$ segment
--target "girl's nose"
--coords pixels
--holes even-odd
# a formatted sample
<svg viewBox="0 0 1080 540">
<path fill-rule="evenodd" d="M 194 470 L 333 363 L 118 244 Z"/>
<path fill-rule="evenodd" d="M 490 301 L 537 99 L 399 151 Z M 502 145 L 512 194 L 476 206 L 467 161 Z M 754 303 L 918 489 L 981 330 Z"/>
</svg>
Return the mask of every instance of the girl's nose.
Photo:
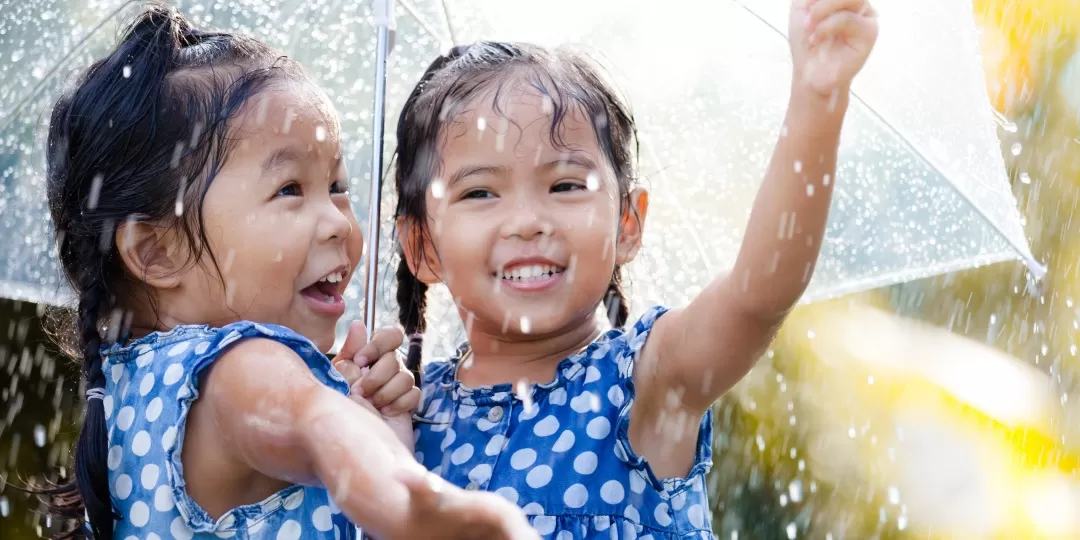
<svg viewBox="0 0 1080 540">
<path fill-rule="evenodd" d="M 516 204 L 506 215 L 500 228 L 500 235 L 504 238 L 517 237 L 524 240 L 532 240 L 541 235 L 549 235 L 552 230 L 550 220 L 546 218 L 546 212 L 537 205 L 524 200 Z"/>
<path fill-rule="evenodd" d="M 331 200 L 327 200 L 322 206 L 322 214 L 320 217 L 317 232 L 319 240 L 324 241 L 343 240 L 349 237 L 353 232 L 352 222 L 346 213 L 352 211 L 350 206 L 346 203 L 343 208 Z"/>
</svg>

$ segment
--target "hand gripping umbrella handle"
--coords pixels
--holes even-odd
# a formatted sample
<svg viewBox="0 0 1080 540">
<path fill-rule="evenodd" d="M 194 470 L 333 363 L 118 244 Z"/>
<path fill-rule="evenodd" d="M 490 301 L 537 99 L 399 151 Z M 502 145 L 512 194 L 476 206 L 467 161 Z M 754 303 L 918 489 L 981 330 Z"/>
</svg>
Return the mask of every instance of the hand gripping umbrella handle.
<svg viewBox="0 0 1080 540">
<path fill-rule="evenodd" d="M 394 28 L 393 0 L 374 0 L 374 22 L 376 33 L 376 46 L 374 83 L 371 175 L 367 240 L 368 246 L 366 262 L 365 309 L 365 323 L 369 338 L 373 336 L 375 328 L 375 311 L 377 292 L 380 216 L 385 118 L 386 76 L 387 58 L 392 47 Z"/>
</svg>

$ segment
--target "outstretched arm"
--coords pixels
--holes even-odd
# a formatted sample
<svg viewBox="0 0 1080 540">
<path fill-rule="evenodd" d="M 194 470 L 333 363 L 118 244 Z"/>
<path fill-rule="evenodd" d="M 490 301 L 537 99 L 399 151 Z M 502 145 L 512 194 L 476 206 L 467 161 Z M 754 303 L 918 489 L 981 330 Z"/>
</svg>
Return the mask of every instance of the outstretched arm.
<svg viewBox="0 0 1080 540">
<path fill-rule="evenodd" d="M 659 318 L 645 350 L 646 364 L 651 364 L 655 377 L 643 383 L 681 391 L 684 408 L 701 413 L 747 373 L 773 338 L 778 327 L 806 289 L 820 252 L 833 191 L 840 132 L 847 106 L 851 80 L 862 67 L 877 36 L 876 17 L 866 0 L 796 0 L 792 8 L 791 37 L 794 71 L 791 95 L 784 126 L 755 202 L 736 262 L 730 274 L 717 279 L 686 307 Z"/>
<path fill-rule="evenodd" d="M 468 537 L 463 531 L 480 531 L 490 538 L 534 538 L 521 511 L 495 494 L 465 492 L 426 472 L 376 412 L 319 383 L 302 360 L 287 346 L 267 339 L 249 339 L 236 344 L 215 362 L 202 385 L 205 391 L 191 411 L 188 433 L 202 435 L 184 443 L 185 480 L 195 500 L 213 514 L 212 505 L 224 511 L 241 504 L 256 502 L 270 493 L 263 493 L 251 500 L 221 500 L 242 492 L 246 486 L 275 486 L 275 482 L 325 486 L 344 514 L 375 538 Z M 207 461 L 230 462 L 228 477 L 215 476 Z M 248 482 L 238 482 L 234 471 L 247 472 Z"/>
</svg>

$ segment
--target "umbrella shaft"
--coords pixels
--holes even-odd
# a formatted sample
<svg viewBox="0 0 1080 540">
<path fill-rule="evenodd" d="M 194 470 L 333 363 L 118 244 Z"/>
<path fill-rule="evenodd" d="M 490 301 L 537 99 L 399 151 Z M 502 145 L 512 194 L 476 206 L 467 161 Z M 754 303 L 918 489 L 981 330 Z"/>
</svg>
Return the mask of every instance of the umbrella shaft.
<svg viewBox="0 0 1080 540">
<path fill-rule="evenodd" d="M 386 68 L 389 45 L 389 26 L 381 23 L 377 28 L 374 90 L 371 174 L 367 243 L 365 305 L 365 321 L 368 337 L 373 336 L 375 323 L 375 311 L 377 288 L 379 243 L 380 237 L 379 233 L 383 159 L 383 145 L 385 116 Z"/>
</svg>

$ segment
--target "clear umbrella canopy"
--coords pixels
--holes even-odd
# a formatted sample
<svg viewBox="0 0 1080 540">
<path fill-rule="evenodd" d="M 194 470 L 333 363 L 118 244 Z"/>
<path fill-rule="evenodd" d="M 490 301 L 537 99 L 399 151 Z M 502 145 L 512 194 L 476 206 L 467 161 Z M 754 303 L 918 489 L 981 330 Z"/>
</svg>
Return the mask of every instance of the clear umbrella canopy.
<svg viewBox="0 0 1080 540">
<path fill-rule="evenodd" d="M 405 97 L 430 61 L 449 46 L 481 39 L 505 39 L 580 46 L 602 62 L 633 105 L 642 135 L 639 175 L 654 196 L 642 254 L 630 269 L 633 311 L 655 303 L 681 304 L 732 264 L 754 196 L 780 129 L 790 81 L 789 52 L 784 38 L 789 0 L 715 1 L 670 0 L 660 5 L 642 0 L 550 0 L 539 4 L 490 0 L 399 0 L 387 88 L 387 125 L 392 127 Z M 1036 271 L 1008 183 L 978 57 L 978 41 L 969 2 L 962 0 L 877 0 L 882 26 L 880 41 L 854 88 L 856 95 L 844 129 L 836 193 L 822 259 L 805 300 L 811 301 L 1007 259 L 1025 258 Z M 43 190 L 42 140 L 49 105 L 71 72 L 107 52 L 126 16 L 124 1 L 0 0 L 0 58 L 0 251 L 0 295 L 38 301 L 63 301 L 64 293 L 54 259 Z M 370 3 L 243 0 L 229 3 L 188 0 L 176 4 L 199 23 L 251 33 L 279 47 L 304 64 L 333 100 L 341 116 L 357 214 L 367 216 L 370 169 L 374 41 Z M 443 353 L 463 336 L 447 291 L 436 289 L 432 303 L 429 346 Z M 379 321 L 394 321 L 391 227 L 392 196 L 384 190 Z M 349 293 L 350 318 L 363 316 L 361 279 Z M 387 155 L 396 146 L 390 132 L 386 141 Z"/>
</svg>

